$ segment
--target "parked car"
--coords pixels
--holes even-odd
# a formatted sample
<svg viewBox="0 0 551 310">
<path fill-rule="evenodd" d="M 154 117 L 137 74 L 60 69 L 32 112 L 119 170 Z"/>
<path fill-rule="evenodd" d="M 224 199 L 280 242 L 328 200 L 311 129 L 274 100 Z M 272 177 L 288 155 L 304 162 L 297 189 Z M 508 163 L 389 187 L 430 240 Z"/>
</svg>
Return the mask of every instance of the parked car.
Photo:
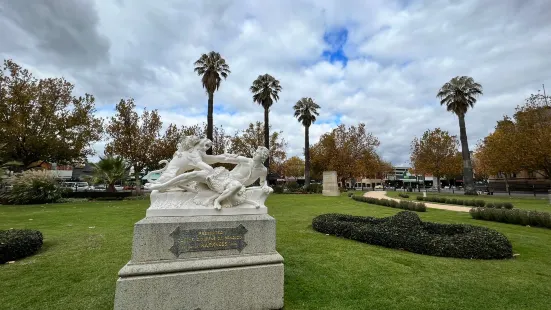
<svg viewBox="0 0 551 310">
<path fill-rule="evenodd" d="M 87 191 L 92 189 L 87 182 L 65 182 L 61 184 L 61 187 L 64 188 L 74 191 Z"/>
<path fill-rule="evenodd" d="M 76 186 L 76 191 L 86 191 L 90 190 L 90 187 L 88 183 L 86 182 L 77 182 Z"/>
<path fill-rule="evenodd" d="M 377 185 L 376 184 L 375 189 L 383 189 L 385 188 L 381 185 Z"/>
<path fill-rule="evenodd" d="M 106 186 L 105 184 L 101 184 L 93 186 L 93 190 L 96 191 L 105 191 L 107 187 Z"/>
<path fill-rule="evenodd" d="M 120 191 L 124 190 L 124 187 L 120 185 L 116 185 L 114 186 L 116 191 Z"/>
</svg>

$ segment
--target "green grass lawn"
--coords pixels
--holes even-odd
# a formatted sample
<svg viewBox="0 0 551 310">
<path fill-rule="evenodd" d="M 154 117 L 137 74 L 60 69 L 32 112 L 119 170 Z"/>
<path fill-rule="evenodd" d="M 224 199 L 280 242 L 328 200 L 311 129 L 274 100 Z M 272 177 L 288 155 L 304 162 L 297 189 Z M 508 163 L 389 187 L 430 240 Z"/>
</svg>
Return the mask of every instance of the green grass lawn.
<svg viewBox="0 0 551 310">
<path fill-rule="evenodd" d="M 434 210 L 419 214 L 423 220 L 445 223 L 465 223 L 490 227 L 502 232 L 512 241 L 514 252 L 521 255 L 512 260 L 498 261 L 467 260 L 426 256 L 364 244 L 315 232 L 311 227 L 311 219 L 320 214 L 332 212 L 381 217 L 393 215 L 400 210 L 353 201 L 346 197 L 324 197 L 320 195 L 272 195 L 268 201 L 269 213 L 277 219 L 277 249 L 285 259 L 285 309 L 549 309 L 551 302 L 551 230 L 474 220 L 466 213 Z M 0 229 L 17 228 L 41 229 L 45 237 L 44 247 L 38 254 L 11 264 L 0 265 L 0 309 L 112 309 L 118 270 L 130 259 L 133 224 L 144 217 L 149 201 L 123 201 L 119 202 L 98 202 L 29 206 L 0 206 Z M 525 201 L 535 206 L 544 205 L 544 201 Z"/>
<path fill-rule="evenodd" d="M 537 198 L 525 197 L 492 196 L 489 195 L 467 196 L 460 194 L 439 193 L 429 192 L 426 196 L 434 196 L 459 199 L 480 199 L 492 202 L 511 202 L 515 208 L 551 212 L 551 207 L 547 196 L 541 196 Z M 387 196 L 394 198 L 403 199 L 399 194 L 404 192 L 394 191 L 387 191 Z M 409 194 L 410 198 L 406 200 L 412 200 L 416 201 L 416 196 L 422 196 L 423 192 L 409 192 L 405 194 Z M 431 204 L 435 202 L 427 202 Z"/>
</svg>

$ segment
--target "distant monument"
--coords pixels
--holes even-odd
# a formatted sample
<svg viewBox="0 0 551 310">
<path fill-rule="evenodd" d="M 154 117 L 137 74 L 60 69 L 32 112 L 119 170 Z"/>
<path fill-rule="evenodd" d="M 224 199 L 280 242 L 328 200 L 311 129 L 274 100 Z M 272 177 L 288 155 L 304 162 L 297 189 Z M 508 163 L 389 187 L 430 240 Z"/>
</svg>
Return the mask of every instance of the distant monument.
<svg viewBox="0 0 551 310">
<path fill-rule="evenodd" d="M 259 147 L 252 159 L 231 154 L 207 155 L 206 151 L 213 145 L 210 140 L 193 136 L 187 136 L 182 139 L 172 159 L 163 161 L 165 167 L 150 174 L 162 173 L 157 180 L 146 184 L 146 188 L 152 189 L 150 207 L 146 212 L 146 217 L 135 224 L 131 260 L 120 270 L 115 293 L 115 309 L 279 309 L 283 307 L 284 272 L 283 259 L 276 249 L 275 219 L 268 215 L 264 202 L 272 190 L 266 183 L 267 170 L 263 165 L 269 151 L 263 147 Z M 214 168 L 209 165 L 216 163 L 226 163 L 237 164 L 231 171 L 221 167 Z M 247 187 L 259 179 L 261 186 Z"/>
<path fill-rule="evenodd" d="M 337 174 L 336 171 L 324 171 L 323 174 L 323 186 L 322 195 L 325 196 L 340 196 L 340 192 L 338 186 Z"/>
</svg>

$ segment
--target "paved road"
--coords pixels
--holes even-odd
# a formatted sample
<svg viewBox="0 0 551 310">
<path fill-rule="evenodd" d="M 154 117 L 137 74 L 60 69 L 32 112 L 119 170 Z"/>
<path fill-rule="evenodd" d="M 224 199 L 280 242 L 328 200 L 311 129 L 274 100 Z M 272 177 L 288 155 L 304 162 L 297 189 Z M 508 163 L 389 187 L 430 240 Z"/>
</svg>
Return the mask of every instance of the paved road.
<svg viewBox="0 0 551 310">
<path fill-rule="evenodd" d="M 428 209 L 429 208 L 444 210 L 462 212 L 468 212 L 471 208 L 469 207 L 465 207 L 454 205 L 439 204 L 424 202 Z M 371 192 L 365 192 L 364 197 L 369 197 L 381 199 L 389 199 L 397 201 L 400 201 L 400 199 L 397 199 L 386 196 L 386 192 L 382 191 L 369 191 Z"/>
</svg>

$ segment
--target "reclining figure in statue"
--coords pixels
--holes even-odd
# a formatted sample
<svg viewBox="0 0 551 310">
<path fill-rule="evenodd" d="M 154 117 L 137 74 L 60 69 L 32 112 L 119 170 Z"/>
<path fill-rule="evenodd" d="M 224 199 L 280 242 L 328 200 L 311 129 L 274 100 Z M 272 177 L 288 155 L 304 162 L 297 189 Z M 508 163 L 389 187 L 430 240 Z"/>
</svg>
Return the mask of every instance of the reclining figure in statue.
<svg viewBox="0 0 551 310">
<path fill-rule="evenodd" d="M 187 185 L 190 181 L 204 181 L 207 175 L 215 170 L 209 164 L 225 162 L 238 156 L 232 154 L 214 155 L 207 155 L 206 152 L 212 145 L 212 141 L 206 138 L 201 139 L 196 136 L 185 136 L 177 146 L 177 150 L 170 161 L 165 160 L 159 161 L 166 164 L 164 168 L 150 172 L 144 177 L 149 181 L 151 174 L 160 172 L 161 176 L 156 181 L 145 184 L 145 187 L 152 190 L 165 191 L 171 189 L 184 189 L 190 191 L 195 191 Z"/>
<path fill-rule="evenodd" d="M 261 189 L 268 194 L 274 191 L 268 186 L 267 179 L 267 169 L 264 165 L 264 161 L 268 158 L 269 152 L 267 148 L 260 146 L 256 151 L 252 158 L 240 156 L 233 158 L 227 158 L 225 163 L 237 164 L 231 171 L 227 171 L 224 167 L 218 167 L 211 173 L 207 176 L 205 182 L 210 189 L 218 194 L 207 200 L 207 204 L 213 203 L 216 209 L 221 209 L 223 201 L 225 207 L 232 207 L 247 202 L 259 208 L 261 206 L 256 202 L 247 198 L 247 186 L 251 185 L 259 179 L 261 186 L 248 188 L 249 190 L 254 189 Z"/>
</svg>

